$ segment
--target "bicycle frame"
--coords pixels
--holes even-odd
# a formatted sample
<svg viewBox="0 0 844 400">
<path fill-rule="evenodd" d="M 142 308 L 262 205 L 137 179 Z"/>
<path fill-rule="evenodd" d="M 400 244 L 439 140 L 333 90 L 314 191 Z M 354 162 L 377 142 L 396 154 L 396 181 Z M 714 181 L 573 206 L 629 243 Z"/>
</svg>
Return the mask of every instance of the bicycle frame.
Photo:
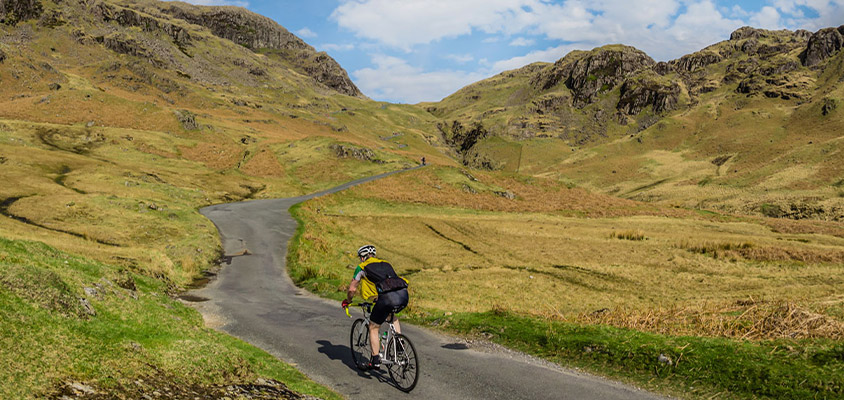
<svg viewBox="0 0 844 400">
<path fill-rule="evenodd" d="M 394 325 L 392 321 L 395 319 L 395 314 L 391 313 L 387 323 L 388 327 L 386 332 L 387 336 L 378 335 L 380 343 L 380 350 L 379 354 L 383 365 L 390 365 L 398 363 L 397 354 L 392 354 L 391 357 L 386 354 L 387 345 L 390 341 L 397 333 Z M 371 323 L 370 319 L 371 309 L 374 303 L 366 302 L 349 304 L 352 306 L 360 306 L 363 313 L 363 317 L 366 323 L 367 329 Z M 345 308 L 346 315 L 350 318 L 352 317 L 349 311 L 349 307 Z"/>
</svg>

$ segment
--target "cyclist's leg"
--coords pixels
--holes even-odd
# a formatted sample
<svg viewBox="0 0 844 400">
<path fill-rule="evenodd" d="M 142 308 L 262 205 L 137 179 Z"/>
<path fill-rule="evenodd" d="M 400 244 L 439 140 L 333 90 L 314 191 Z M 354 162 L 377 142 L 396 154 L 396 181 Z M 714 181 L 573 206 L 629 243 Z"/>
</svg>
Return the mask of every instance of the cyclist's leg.
<svg viewBox="0 0 844 400">
<path fill-rule="evenodd" d="M 373 356 L 380 354 L 380 344 L 379 331 L 380 325 L 370 321 L 369 328 L 369 334 L 371 351 Z"/>
<path fill-rule="evenodd" d="M 392 309 L 388 302 L 388 296 L 385 294 L 378 297 L 378 299 L 372 309 L 370 316 L 370 332 L 369 330 L 371 347 L 373 355 L 379 354 L 380 350 L 380 346 L 379 331 L 380 325 L 384 323 Z"/>
</svg>

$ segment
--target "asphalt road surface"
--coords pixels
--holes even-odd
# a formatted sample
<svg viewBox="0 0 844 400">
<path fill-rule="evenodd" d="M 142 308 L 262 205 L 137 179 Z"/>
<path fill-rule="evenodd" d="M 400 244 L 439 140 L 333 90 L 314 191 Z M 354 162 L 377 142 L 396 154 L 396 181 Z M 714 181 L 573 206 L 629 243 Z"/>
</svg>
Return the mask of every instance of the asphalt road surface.
<svg viewBox="0 0 844 400">
<path fill-rule="evenodd" d="M 248 254 L 227 258 L 217 278 L 205 287 L 186 295 L 203 314 L 208 324 L 257 346 L 295 366 L 313 379 L 352 399 L 656 399 L 660 397 L 638 389 L 556 366 L 491 344 L 468 342 L 407 324 L 402 324 L 403 332 L 414 342 L 420 361 L 420 379 L 415 389 L 407 395 L 394 387 L 385 368 L 372 372 L 359 371 L 352 362 L 349 346 L 349 331 L 353 320 L 346 317 L 338 302 L 321 299 L 293 285 L 285 270 L 287 245 L 298 224 L 288 213 L 288 208 L 296 203 L 388 175 L 384 174 L 345 184 L 321 193 L 289 199 L 259 200 L 210 206 L 200 210 L 219 230 L 225 254 Z M 361 244 L 348 243 L 350 251 Z"/>
</svg>

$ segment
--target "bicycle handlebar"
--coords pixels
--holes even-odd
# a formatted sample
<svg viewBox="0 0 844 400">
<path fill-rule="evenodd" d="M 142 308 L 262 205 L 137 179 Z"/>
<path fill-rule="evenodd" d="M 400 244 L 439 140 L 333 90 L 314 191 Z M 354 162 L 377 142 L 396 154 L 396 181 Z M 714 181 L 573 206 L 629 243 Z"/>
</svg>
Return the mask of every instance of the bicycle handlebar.
<svg viewBox="0 0 844 400">
<path fill-rule="evenodd" d="M 346 314 L 349 318 L 353 318 L 352 317 L 349 311 L 349 307 L 352 306 L 359 306 L 364 307 L 370 305 L 372 305 L 372 303 L 368 302 L 362 302 L 358 303 L 350 303 L 346 308 L 345 306 L 344 310 Z"/>
</svg>

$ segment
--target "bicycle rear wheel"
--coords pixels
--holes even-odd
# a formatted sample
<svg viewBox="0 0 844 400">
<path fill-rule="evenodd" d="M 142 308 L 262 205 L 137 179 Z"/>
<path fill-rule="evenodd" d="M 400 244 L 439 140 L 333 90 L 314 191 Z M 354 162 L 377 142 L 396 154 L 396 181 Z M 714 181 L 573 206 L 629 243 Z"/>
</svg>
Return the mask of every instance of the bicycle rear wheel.
<svg viewBox="0 0 844 400">
<path fill-rule="evenodd" d="M 419 363 L 415 348 L 410 340 L 405 336 L 401 334 L 397 334 L 389 341 L 385 354 L 387 359 L 394 362 L 386 365 L 391 378 L 398 388 L 405 392 L 409 392 L 414 389 L 418 381 L 419 375 Z"/>
</svg>

